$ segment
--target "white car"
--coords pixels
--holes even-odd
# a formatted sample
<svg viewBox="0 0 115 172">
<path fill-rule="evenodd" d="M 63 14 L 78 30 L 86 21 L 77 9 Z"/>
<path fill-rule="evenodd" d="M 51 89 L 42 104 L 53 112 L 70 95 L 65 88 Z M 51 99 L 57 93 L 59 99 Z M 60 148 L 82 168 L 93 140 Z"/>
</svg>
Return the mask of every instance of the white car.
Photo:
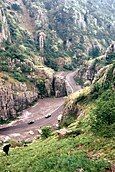
<svg viewBox="0 0 115 172">
<path fill-rule="evenodd" d="M 61 114 L 57 117 L 58 121 L 59 123 L 62 119 L 62 116 L 64 115 Z"/>
<path fill-rule="evenodd" d="M 45 118 L 47 118 L 51 117 L 51 114 L 49 113 L 45 115 Z"/>
</svg>

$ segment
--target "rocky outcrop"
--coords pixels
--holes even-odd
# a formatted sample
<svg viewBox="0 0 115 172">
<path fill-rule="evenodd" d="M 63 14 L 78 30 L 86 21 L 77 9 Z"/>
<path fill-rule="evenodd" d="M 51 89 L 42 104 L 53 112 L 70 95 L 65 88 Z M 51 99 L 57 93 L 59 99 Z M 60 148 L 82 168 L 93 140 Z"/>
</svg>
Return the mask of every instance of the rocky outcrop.
<svg viewBox="0 0 115 172">
<path fill-rule="evenodd" d="M 57 97 L 63 97 L 67 95 L 66 85 L 65 80 L 65 76 L 63 76 L 58 74 L 54 76 L 54 87 L 53 85 L 54 89 L 54 93 L 55 97 L 59 98 Z"/>
<path fill-rule="evenodd" d="M 58 74 L 54 76 L 54 73 L 47 68 L 45 68 L 41 67 L 43 68 L 38 68 L 33 72 L 28 75 L 28 81 L 24 82 L 20 82 L 17 80 L 11 77 L 6 73 L 1 72 L 0 75 L 0 120 L 6 120 L 12 118 L 14 118 L 21 114 L 21 111 L 29 106 L 34 102 L 40 98 L 46 97 L 50 97 L 53 95 L 56 97 L 62 97 L 67 95 L 65 82 L 65 78 L 63 75 L 63 77 Z"/>
<path fill-rule="evenodd" d="M 70 57 L 60 57 L 56 59 L 56 63 L 58 66 L 62 68 L 67 66 L 71 65 L 72 61 Z"/>
<path fill-rule="evenodd" d="M 87 80 L 91 82 L 91 84 L 94 78 L 96 73 L 97 73 L 96 68 L 96 60 L 93 60 L 93 62 L 89 64 L 86 75 L 87 76 Z"/>
<path fill-rule="evenodd" d="M 14 80 L 10 78 L 7 80 L 0 78 L 0 119 L 5 120 L 9 119 L 10 118 L 15 118 L 22 110 L 26 108 L 30 105 L 35 101 L 38 99 L 38 92 L 36 88 L 30 84 L 22 83 Z"/>
<path fill-rule="evenodd" d="M 107 48 L 106 55 L 106 56 L 110 54 L 115 53 L 115 42 L 114 42 Z"/>
<path fill-rule="evenodd" d="M 92 84 L 95 79 L 95 77 L 97 77 L 102 70 L 103 72 L 103 68 L 104 69 L 106 65 L 110 64 L 114 61 L 115 57 L 115 43 L 113 42 L 107 49 L 104 55 L 100 56 L 96 58 L 91 59 L 87 61 L 85 60 L 83 61 L 81 66 L 79 68 L 76 75 L 76 81 L 77 79 L 82 80 L 82 83 L 84 83 L 84 86 L 88 86 Z"/>
<path fill-rule="evenodd" d="M 106 54 L 105 52 L 106 57 L 106 61 L 109 62 L 111 62 L 114 58 L 115 60 L 115 40 L 107 49 Z"/>
<path fill-rule="evenodd" d="M 64 128 L 62 129 L 61 129 L 57 131 L 58 137 L 58 139 L 60 139 L 64 138 L 72 132 L 68 130 L 69 129 Z"/>
<path fill-rule="evenodd" d="M 72 94 L 68 97 L 65 103 L 62 119 L 60 123 L 61 126 L 65 125 L 66 126 L 68 125 L 76 119 L 80 114 L 81 117 L 84 113 L 84 110 L 81 104 L 82 104 L 83 100 L 85 101 L 89 99 L 90 101 L 92 100 L 91 97 L 95 96 L 95 92 L 99 94 L 100 94 L 98 88 L 96 91 L 96 85 L 99 85 L 100 88 L 106 90 L 106 89 L 111 87 L 112 90 L 115 91 L 115 83 L 114 85 L 115 77 L 115 64 L 113 63 L 112 63 L 100 69 L 96 75 L 91 86 L 83 88 L 83 89 Z"/>
<path fill-rule="evenodd" d="M 11 41 L 10 33 L 7 21 L 5 13 L 5 10 L 4 9 L 0 7 L 0 48 L 2 48 L 1 42 L 2 44 L 3 40 L 7 40 Z"/>
</svg>

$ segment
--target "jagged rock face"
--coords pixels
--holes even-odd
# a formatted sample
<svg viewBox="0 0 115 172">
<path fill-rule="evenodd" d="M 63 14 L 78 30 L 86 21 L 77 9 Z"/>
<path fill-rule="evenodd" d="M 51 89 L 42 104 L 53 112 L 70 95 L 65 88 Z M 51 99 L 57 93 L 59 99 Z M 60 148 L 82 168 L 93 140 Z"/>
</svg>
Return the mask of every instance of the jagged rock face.
<svg viewBox="0 0 115 172">
<path fill-rule="evenodd" d="M 0 74 L 0 120 L 6 120 L 8 119 L 17 117 L 17 115 L 20 115 L 23 109 L 25 109 L 40 98 L 43 97 L 50 97 L 53 95 L 55 95 L 55 97 L 62 97 L 67 95 L 66 91 L 66 87 L 64 78 L 61 78 L 57 76 L 50 75 L 48 79 L 48 75 L 43 71 L 45 70 L 39 70 L 39 76 L 39 77 L 43 79 L 43 76 L 45 82 L 41 81 L 38 82 L 40 84 L 35 83 L 34 84 L 24 82 L 22 83 L 9 77 L 8 75 L 1 73 Z M 34 75 L 36 78 L 36 79 L 34 78 L 37 82 L 37 78 L 38 76 L 36 75 Z"/>
<path fill-rule="evenodd" d="M 0 47 L 3 40 L 9 40 L 9 42 L 11 38 L 10 35 L 10 31 L 9 30 L 7 21 L 4 9 L 2 8 L 0 8 Z"/>
<path fill-rule="evenodd" d="M 57 75 L 55 75 L 54 78 L 54 93 L 55 97 L 59 98 L 57 97 L 63 97 L 67 95 L 66 85 L 65 81 L 65 77 L 64 76 L 60 76 L 59 74 Z"/>
<path fill-rule="evenodd" d="M 115 5 L 114 1 L 90 0 L 63 0 L 65 1 L 59 0 L 55 1 L 47 0 L 20 0 L 14 1 L 6 0 L 3 4 L 2 8 L 5 12 L 5 18 L 6 16 L 5 23 L 9 26 L 5 26 L 8 30 L 6 38 L 8 38 L 9 33 L 12 42 L 26 43 L 30 41 L 36 45 L 37 49 L 41 50 L 42 46 L 42 50 L 40 53 L 45 56 L 46 60 L 50 63 L 48 66 L 55 68 L 55 65 L 60 66 L 60 62 L 58 65 L 56 58 L 63 57 L 64 53 L 67 53 L 67 58 L 70 53 L 73 60 L 73 55 L 78 61 L 78 57 L 83 58 L 84 54 L 95 57 L 99 56 L 102 51 L 103 53 L 108 46 L 110 42 L 114 39 L 113 36 L 115 34 L 114 13 L 114 9 Z M 40 39 L 40 33 L 43 33 L 45 35 L 45 39 Z M 2 20 L 2 28 L 3 26 L 3 17 Z"/>
<path fill-rule="evenodd" d="M 114 85 L 115 77 L 115 64 L 113 63 L 111 64 L 110 64 L 101 68 L 95 76 L 93 81 L 92 85 L 84 88 L 78 92 L 76 92 L 70 95 L 67 99 L 64 106 L 63 114 L 62 119 L 60 123 L 61 126 L 68 124 L 68 120 L 71 124 L 71 119 L 73 116 L 75 120 L 80 114 L 81 117 L 84 113 L 84 110 L 82 106 L 81 105 L 81 101 L 83 104 L 83 100 L 87 101 L 88 97 L 92 98 L 90 97 L 95 94 L 95 84 L 99 84 L 101 87 L 102 88 L 103 86 L 104 90 L 103 90 L 104 92 L 107 88 L 111 88 L 113 91 L 114 93 L 115 89 L 115 83 Z M 98 94 L 100 94 L 99 91 Z M 90 100 L 91 102 L 91 99 Z"/>
<path fill-rule="evenodd" d="M 89 0 L 91 1 L 71 0 L 67 0 L 61 1 L 63 0 L 53 1 L 50 0 L 46 1 L 30 1 L 24 0 L 24 1 L 28 8 L 30 13 L 35 20 L 36 26 L 37 26 L 37 30 L 45 30 L 46 34 L 48 34 L 48 28 L 50 33 L 51 33 L 53 29 L 58 37 L 59 38 L 61 38 L 63 47 L 64 49 L 68 50 L 69 48 L 77 51 L 77 49 L 82 49 L 82 51 L 90 54 L 91 55 L 93 54 L 94 56 L 100 52 L 107 46 L 106 38 L 111 41 L 112 40 L 112 36 L 114 33 L 114 22 L 113 24 L 114 17 L 113 13 L 115 4 L 114 5 L 114 1 L 100 1 L 102 0 L 95 1 Z M 76 46 L 75 44 L 77 44 L 77 48 Z M 106 19 L 108 18 L 109 20 Z M 79 47 L 81 46 L 82 48 Z"/>
<path fill-rule="evenodd" d="M 106 54 L 106 61 L 110 61 L 109 62 L 113 60 L 114 58 L 115 60 L 115 42 L 113 42 L 107 49 L 105 56 Z"/>
<path fill-rule="evenodd" d="M 107 49 L 104 55 L 98 57 L 87 61 L 84 61 L 78 71 L 76 76 L 84 82 L 84 86 L 86 86 L 90 85 L 93 81 L 94 79 L 95 81 L 95 76 L 96 78 L 98 74 L 102 69 L 102 72 L 104 68 L 103 67 L 107 65 L 112 63 L 114 61 L 115 57 L 115 43 L 113 42 Z"/>
<path fill-rule="evenodd" d="M 38 99 L 38 92 L 36 88 L 34 86 L 30 85 L 28 86 L 27 84 L 19 82 L 14 81 L 9 82 L 4 80 L 5 79 L 0 79 L 0 119 L 6 120 L 10 118 L 15 118 L 18 114 L 20 112 L 24 109 L 28 107 L 30 105 L 35 101 Z"/>
</svg>

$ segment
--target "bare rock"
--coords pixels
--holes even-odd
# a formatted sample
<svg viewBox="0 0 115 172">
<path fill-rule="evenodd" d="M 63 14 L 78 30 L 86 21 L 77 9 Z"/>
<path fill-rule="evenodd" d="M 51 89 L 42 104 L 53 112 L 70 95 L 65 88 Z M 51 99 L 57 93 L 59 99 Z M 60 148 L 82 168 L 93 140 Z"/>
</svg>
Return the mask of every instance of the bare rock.
<svg viewBox="0 0 115 172">
<path fill-rule="evenodd" d="M 67 95 L 66 87 L 65 78 L 64 76 L 55 75 L 54 78 L 54 93 L 55 97 L 59 98 L 57 97 L 63 97 Z"/>
<path fill-rule="evenodd" d="M 34 135 L 34 133 L 31 129 L 28 133 L 31 135 Z"/>
<path fill-rule="evenodd" d="M 38 96 L 38 94 L 37 90 L 34 86 L 30 85 L 29 87 L 24 83 L 20 83 L 20 82 L 13 80 L 15 81 L 6 81 L 0 78 L 0 119 L 2 120 L 6 120 L 12 117 L 14 118 L 18 115 L 16 114 L 21 111 L 30 105 L 33 101 L 37 100 Z"/>
<path fill-rule="evenodd" d="M 65 128 L 64 128 L 62 129 L 61 129 L 57 131 L 58 137 L 60 139 L 65 137 L 71 132 Z"/>
</svg>

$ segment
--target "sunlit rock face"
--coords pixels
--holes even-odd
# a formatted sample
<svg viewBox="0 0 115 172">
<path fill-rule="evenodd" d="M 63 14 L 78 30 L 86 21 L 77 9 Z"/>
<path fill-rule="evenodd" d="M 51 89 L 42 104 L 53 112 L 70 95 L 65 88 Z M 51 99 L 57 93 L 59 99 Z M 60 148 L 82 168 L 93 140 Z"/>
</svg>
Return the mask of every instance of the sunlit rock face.
<svg viewBox="0 0 115 172">
<path fill-rule="evenodd" d="M 63 55 L 63 51 L 70 54 L 70 52 L 72 57 L 76 53 L 76 58 L 78 57 L 77 52 L 81 51 L 85 55 L 96 57 L 100 55 L 109 45 L 114 38 L 113 36 L 115 33 L 115 17 L 114 12 L 115 4 L 113 0 L 108 1 L 104 0 L 70 0 L 55 0 L 57 1 L 45 0 L 20 0 L 16 1 L 12 0 L 12 1 L 6 0 L 0 8 L 4 12 L 0 12 L 0 18 L 2 21 L 2 35 L 0 32 L 0 38 L 4 37 L 6 39 L 10 39 L 14 42 L 18 38 L 14 39 L 14 34 L 17 35 L 22 42 L 25 41 L 20 37 L 24 34 L 33 38 L 36 44 L 38 49 L 41 50 L 42 48 L 41 55 L 44 51 L 44 55 L 47 61 L 50 55 L 50 57 L 54 56 L 58 57 Z M 40 33 L 44 33 L 45 37 L 41 40 Z M 15 34 L 14 32 L 14 28 L 16 25 Z"/>
<path fill-rule="evenodd" d="M 67 95 L 67 91 L 66 87 L 65 78 L 61 76 L 55 75 L 54 78 L 54 93 L 55 97 L 60 98 L 58 97 L 63 97 Z"/>
<path fill-rule="evenodd" d="M 61 0 L 53 1 L 49 0 L 35 1 L 30 1 L 22 0 L 27 7 L 29 11 L 30 16 L 34 19 L 35 23 L 35 32 L 37 36 L 39 41 L 39 34 L 44 31 L 45 36 L 44 47 L 44 51 L 46 58 L 47 63 L 49 63 L 49 55 L 52 62 L 49 66 L 54 68 L 55 65 L 59 66 L 56 61 L 57 60 L 51 57 L 55 57 L 57 58 L 61 57 L 63 53 L 67 53 L 67 55 L 71 55 L 72 61 L 74 55 L 78 62 L 79 51 L 81 55 L 81 58 L 85 56 L 96 57 L 105 52 L 106 49 L 113 40 L 113 36 L 115 33 L 115 25 L 114 20 L 115 18 L 114 13 L 114 9 L 115 5 L 114 1 L 104 1 L 100 0 L 96 1 L 90 0 Z M 41 44 L 39 44 L 38 47 L 40 49 Z"/>
<path fill-rule="evenodd" d="M 81 80 L 84 86 L 88 86 L 95 82 L 100 75 L 101 77 L 101 73 L 104 74 L 104 72 L 108 66 L 109 65 L 113 64 L 113 63 L 115 59 L 115 42 L 112 42 L 103 55 L 99 56 L 99 57 L 87 60 L 86 59 L 79 68 L 78 72 L 77 70 L 76 79 L 79 80 L 77 79 Z"/>
<path fill-rule="evenodd" d="M 17 82 L 11 79 L 11 81 L 10 81 L 3 79 L 6 77 L 0 78 L 0 119 L 5 120 L 9 119 L 10 118 L 14 118 L 18 116 L 22 110 L 26 108 L 30 105 L 35 101 L 37 100 L 38 96 L 37 88 L 36 90 L 34 87 L 35 86 L 27 86 L 25 83 Z"/>
</svg>

